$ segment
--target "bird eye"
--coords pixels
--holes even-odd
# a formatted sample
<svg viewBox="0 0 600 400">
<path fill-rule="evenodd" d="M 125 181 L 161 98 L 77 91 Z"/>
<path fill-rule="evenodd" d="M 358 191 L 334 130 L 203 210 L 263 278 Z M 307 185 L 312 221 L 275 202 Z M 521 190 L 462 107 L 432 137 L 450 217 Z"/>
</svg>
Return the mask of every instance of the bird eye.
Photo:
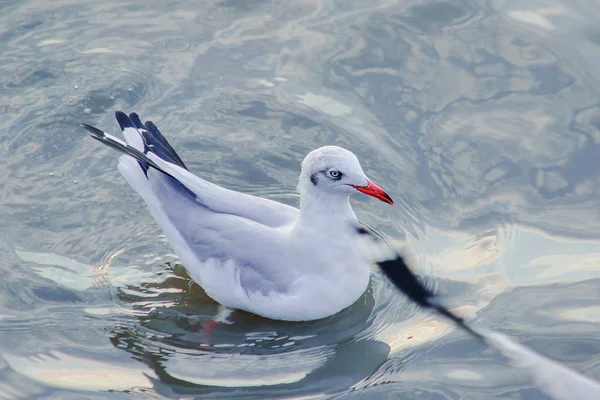
<svg viewBox="0 0 600 400">
<path fill-rule="evenodd" d="M 329 174 L 332 178 L 339 179 L 341 178 L 342 174 L 340 171 L 335 170 L 331 170 L 330 172 L 329 170 Z"/>
</svg>

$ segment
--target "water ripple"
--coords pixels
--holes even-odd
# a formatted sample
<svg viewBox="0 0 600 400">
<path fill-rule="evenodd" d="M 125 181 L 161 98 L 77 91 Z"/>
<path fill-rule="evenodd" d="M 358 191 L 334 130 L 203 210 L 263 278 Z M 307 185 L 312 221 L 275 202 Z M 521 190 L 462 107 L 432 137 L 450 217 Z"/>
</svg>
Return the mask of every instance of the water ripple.
<svg viewBox="0 0 600 400">
<path fill-rule="evenodd" d="M 597 6 L 582 3 L 438 2 L 377 0 L 279 3 L 264 1 L 215 0 L 193 7 L 174 0 L 143 4 L 26 1 L 0 4 L 0 38 L 4 67 L 0 72 L 0 164 L 6 172 L 0 178 L 1 254 L 0 316 L 0 398 L 103 396 L 102 389 L 137 398 L 221 397 L 296 398 L 330 397 L 486 398 L 538 396 L 533 384 L 434 316 L 420 313 L 374 271 L 370 290 L 353 306 L 332 318 L 303 324 L 270 321 L 241 311 L 228 315 L 189 279 L 146 209 L 116 171 L 116 154 L 89 139 L 77 125 L 81 120 L 118 132 L 111 113 L 120 108 L 155 121 L 196 174 L 227 187 L 297 205 L 295 189 L 300 159 L 317 145 L 338 144 L 355 151 L 368 175 L 390 193 L 398 206 L 385 208 L 366 200 L 353 202 L 361 220 L 402 244 L 411 264 L 456 312 L 483 325 L 498 326 L 591 376 L 598 376 L 598 342 L 588 333 L 597 331 L 595 299 L 599 277 L 597 192 L 599 127 Z"/>
</svg>

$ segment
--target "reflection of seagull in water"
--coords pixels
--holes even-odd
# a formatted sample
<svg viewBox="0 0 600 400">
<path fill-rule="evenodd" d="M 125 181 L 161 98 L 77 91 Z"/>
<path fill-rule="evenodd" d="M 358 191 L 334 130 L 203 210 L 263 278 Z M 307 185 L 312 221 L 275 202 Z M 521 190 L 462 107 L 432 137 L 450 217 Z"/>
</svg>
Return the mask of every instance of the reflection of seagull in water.
<svg viewBox="0 0 600 400">
<path fill-rule="evenodd" d="M 357 232 L 358 222 L 349 202 L 350 195 L 361 192 L 393 205 L 392 198 L 367 178 L 354 154 L 340 147 L 326 146 L 310 152 L 303 161 L 298 186 L 301 199 L 299 209 L 270 200 L 229 190 L 208 182 L 190 173 L 184 163 L 152 122 L 142 123 L 137 115 L 117 112 L 116 117 L 125 138 L 124 142 L 89 125 L 82 124 L 97 140 L 124 153 L 119 160 L 119 171 L 144 200 L 192 278 L 215 300 L 228 307 L 245 310 L 269 318 L 285 320 L 312 320 L 327 317 L 351 305 L 364 293 L 369 281 L 369 260 L 363 247 L 359 245 Z"/>
</svg>

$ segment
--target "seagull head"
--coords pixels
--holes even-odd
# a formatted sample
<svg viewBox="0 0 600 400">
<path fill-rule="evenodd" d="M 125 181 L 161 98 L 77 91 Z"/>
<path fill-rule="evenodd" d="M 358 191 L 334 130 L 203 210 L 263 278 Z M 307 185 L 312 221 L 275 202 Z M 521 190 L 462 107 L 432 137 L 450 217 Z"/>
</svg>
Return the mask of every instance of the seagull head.
<svg viewBox="0 0 600 400">
<path fill-rule="evenodd" d="M 360 192 L 376 198 L 389 204 L 393 204 L 393 201 L 387 193 L 368 179 L 363 171 L 358 159 L 352 152 L 337 146 L 324 146 L 309 153 L 302 162 L 302 168 L 297 189 L 301 195 L 309 191 L 315 190 L 337 194 L 351 195 Z"/>
</svg>

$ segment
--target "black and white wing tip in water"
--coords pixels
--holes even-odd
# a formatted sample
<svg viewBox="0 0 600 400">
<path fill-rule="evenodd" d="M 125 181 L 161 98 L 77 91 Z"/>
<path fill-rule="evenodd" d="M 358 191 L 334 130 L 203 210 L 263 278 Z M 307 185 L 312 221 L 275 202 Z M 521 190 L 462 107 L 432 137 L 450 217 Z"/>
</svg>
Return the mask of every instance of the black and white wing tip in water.
<svg viewBox="0 0 600 400">
<path fill-rule="evenodd" d="M 600 400 L 600 383 L 585 376 L 580 373 L 542 355 L 501 333 L 487 329 L 474 329 L 464 320 L 439 303 L 434 292 L 423 285 L 418 278 L 410 269 L 401 255 L 381 239 L 362 227 L 356 229 L 361 236 L 369 238 L 371 243 L 366 244 L 371 248 L 372 257 L 377 260 L 377 264 L 387 278 L 394 284 L 397 289 L 421 307 L 433 310 L 451 321 L 477 339 L 504 355 L 515 367 L 525 369 L 541 390 L 555 400 Z"/>
</svg>

